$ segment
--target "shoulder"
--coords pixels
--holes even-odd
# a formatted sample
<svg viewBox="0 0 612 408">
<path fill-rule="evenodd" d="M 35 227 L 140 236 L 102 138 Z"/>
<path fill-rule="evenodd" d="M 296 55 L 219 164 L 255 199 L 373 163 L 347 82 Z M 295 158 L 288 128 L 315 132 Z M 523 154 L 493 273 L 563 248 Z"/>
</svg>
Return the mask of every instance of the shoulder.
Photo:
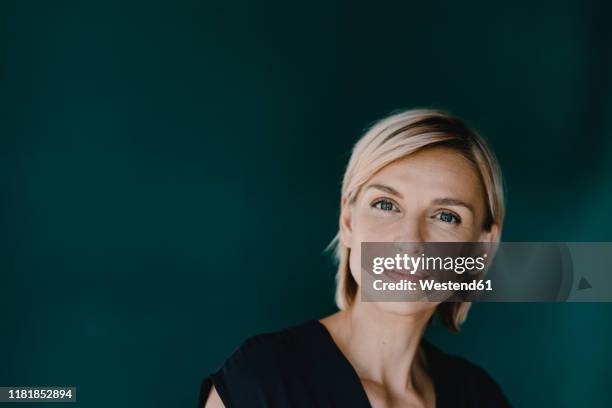
<svg viewBox="0 0 612 408">
<path fill-rule="evenodd" d="M 303 334 L 308 334 L 309 323 L 305 322 L 279 331 L 261 333 L 250 337 L 243 341 L 224 362 L 219 369 L 203 382 L 213 383 L 225 406 L 264 406 L 269 404 L 269 398 L 297 381 L 295 367 L 302 364 L 305 358 L 305 350 Z"/>
<path fill-rule="evenodd" d="M 453 399 L 453 405 L 464 405 L 474 407 L 486 407 L 490 406 L 503 407 L 509 407 L 510 405 L 500 386 L 485 369 L 462 357 L 445 353 L 431 343 L 424 341 L 423 345 L 434 376 L 434 381 L 437 381 L 439 386 L 444 388 L 446 395 Z"/>
</svg>

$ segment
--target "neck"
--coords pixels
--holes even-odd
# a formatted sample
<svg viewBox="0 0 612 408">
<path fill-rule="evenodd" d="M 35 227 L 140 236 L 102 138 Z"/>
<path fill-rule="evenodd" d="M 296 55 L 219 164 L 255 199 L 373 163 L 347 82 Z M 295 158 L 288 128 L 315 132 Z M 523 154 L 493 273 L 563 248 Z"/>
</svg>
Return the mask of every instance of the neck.
<svg viewBox="0 0 612 408">
<path fill-rule="evenodd" d="M 338 313 L 335 317 L 336 334 L 339 345 L 342 350 L 348 357 L 360 378 L 378 383 L 400 390 L 419 388 L 415 378 L 420 377 L 423 370 L 422 362 L 419 356 L 419 346 L 426 325 L 433 312 L 433 308 L 411 314 L 398 314 L 381 309 L 376 303 L 361 302 L 357 294 L 355 304 L 349 309 Z"/>
</svg>

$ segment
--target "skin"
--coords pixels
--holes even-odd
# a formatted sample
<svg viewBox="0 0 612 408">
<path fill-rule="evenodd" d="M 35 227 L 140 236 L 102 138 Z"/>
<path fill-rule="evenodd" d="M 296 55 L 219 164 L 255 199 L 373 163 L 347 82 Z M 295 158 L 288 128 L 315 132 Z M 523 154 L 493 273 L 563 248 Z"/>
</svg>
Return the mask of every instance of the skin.
<svg viewBox="0 0 612 408">
<path fill-rule="evenodd" d="M 350 251 L 349 265 L 356 282 L 360 282 L 360 242 L 492 242 L 498 239 L 498 226 L 494 224 L 488 232 L 481 228 L 486 213 L 485 194 L 477 172 L 471 163 L 456 151 L 445 147 L 433 147 L 420 151 L 386 166 L 377 173 L 363 186 L 355 202 L 349 203 L 343 198 L 341 205 L 340 228 L 340 240 Z M 373 407 L 435 407 L 434 385 L 425 367 L 424 355 L 420 345 L 423 332 L 438 303 L 432 302 L 361 302 L 359 289 L 353 306 L 320 320 L 355 370 Z M 224 406 L 214 387 L 205 406 L 215 408 Z"/>
</svg>

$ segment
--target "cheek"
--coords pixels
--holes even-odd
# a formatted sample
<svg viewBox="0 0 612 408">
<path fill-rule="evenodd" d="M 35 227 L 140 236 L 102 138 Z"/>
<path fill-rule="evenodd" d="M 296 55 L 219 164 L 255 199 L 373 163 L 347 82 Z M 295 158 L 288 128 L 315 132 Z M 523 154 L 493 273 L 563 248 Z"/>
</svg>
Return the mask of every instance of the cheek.
<svg viewBox="0 0 612 408">
<path fill-rule="evenodd" d="M 467 242 L 471 242 L 476 241 L 479 239 L 481 233 L 481 229 L 478 225 L 473 225 L 473 222 L 468 225 L 464 225 L 463 228 L 459 228 L 457 233 L 459 240 Z"/>
<path fill-rule="evenodd" d="M 399 227 L 399 223 L 390 218 L 366 216 L 360 216 L 353 225 L 352 242 L 349 258 L 349 263 L 351 274 L 359 286 L 361 285 L 361 242 L 387 242 L 391 240 L 397 235 L 395 231 Z"/>
<path fill-rule="evenodd" d="M 447 224 L 437 219 L 427 219 L 423 224 L 423 236 L 427 238 L 426 241 L 443 242 L 472 242 L 479 239 L 481 229 L 474 224 L 473 217 L 464 215 L 462 213 L 462 223 L 458 225 L 456 224 Z"/>
<path fill-rule="evenodd" d="M 427 233 L 428 241 L 441 242 L 469 242 L 473 240 L 473 238 L 479 236 L 474 234 L 474 230 L 472 228 L 463 226 L 454 227 L 450 226 L 442 226 L 433 222 L 428 224 L 428 229 Z"/>
<path fill-rule="evenodd" d="M 353 227 L 354 240 L 357 245 L 361 242 L 382 242 L 390 240 L 395 234 L 398 228 L 401 228 L 401 224 L 397 217 L 389 216 L 377 216 L 367 211 L 369 210 L 363 210 L 358 212 Z"/>
</svg>

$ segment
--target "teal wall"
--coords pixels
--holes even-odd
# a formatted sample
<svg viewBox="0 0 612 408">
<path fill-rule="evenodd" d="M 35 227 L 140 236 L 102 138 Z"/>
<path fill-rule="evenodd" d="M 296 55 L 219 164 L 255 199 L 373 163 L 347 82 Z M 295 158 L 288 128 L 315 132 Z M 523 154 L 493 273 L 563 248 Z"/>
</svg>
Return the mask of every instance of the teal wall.
<svg viewBox="0 0 612 408">
<path fill-rule="evenodd" d="M 353 144 L 368 124 L 395 109 L 425 106 L 445 108 L 464 118 L 490 139 L 500 158 L 508 185 L 508 216 L 503 239 L 507 241 L 612 241 L 612 103 L 612 29 L 609 4 L 603 1 L 453 2 L 326 2 L 130 1 L 4 1 L 0 6 L 0 188 L 0 319 L 0 385 L 75 385 L 81 407 L 195 406 L 200 379 L 217 367 L 246 336 L 333 313 L 334 266 L 322 251 L 336 231 L 341 176 Z M 451 335 L 434 326 L 427 336 L 447 351 L 458 353 L 482 365 L 498 380 L 515 406 L 612 406 L 612 304 L 587 304 L 481 304 L 474 307 L 462 335 Z"/>
</svg>

